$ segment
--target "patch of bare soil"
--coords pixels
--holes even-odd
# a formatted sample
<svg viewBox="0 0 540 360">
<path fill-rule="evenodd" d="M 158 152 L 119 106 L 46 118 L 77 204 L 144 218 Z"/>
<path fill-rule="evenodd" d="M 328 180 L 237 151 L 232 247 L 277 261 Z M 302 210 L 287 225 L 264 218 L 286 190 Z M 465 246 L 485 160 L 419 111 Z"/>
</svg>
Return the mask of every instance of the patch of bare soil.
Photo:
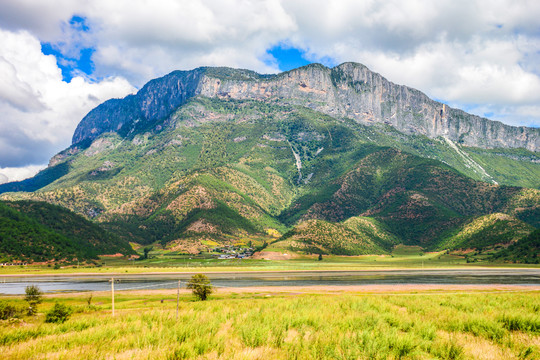
<svg viewBox="0 0 540 360">
<path fill-rule="evenodd" d="M 293 258 L 293 255 L 286 253 L 275 252 L 269 251 L 261 251 L 253 254 L 252 258 L 254 259 L 273 260 L 288 260 Z"/>
</svg>

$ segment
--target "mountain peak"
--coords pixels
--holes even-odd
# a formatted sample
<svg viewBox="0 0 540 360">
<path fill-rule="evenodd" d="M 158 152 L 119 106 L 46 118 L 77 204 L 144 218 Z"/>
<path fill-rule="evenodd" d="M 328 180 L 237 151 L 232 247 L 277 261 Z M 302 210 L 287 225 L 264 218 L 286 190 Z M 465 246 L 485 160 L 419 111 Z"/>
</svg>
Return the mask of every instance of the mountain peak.
<svg viewBox="0 0 540 360">
<path fill-rule="evenodd" d="M 250 70 L 221 67 L 202 67 L 189 71 L 176 71 L 147 83 L 137 94 L 121 99 L 110 100 L 100 105 L 83 118 L 76 130 L 73 139 L 73 144 L 86 140 L 91 140 L 106 132 L 118 132 L 129 133 L 137 122 L 148 123 L 165 120 L 178 108 L 194 97 L 201 96 L 212 98 L 241 100 L 270 101 L 286 105 L 303 106 L 340 119 L 351 119 L 364 125 L 384 124 L 389 125 L 408 135 L 424 135 L 430 138 L 443 137 L 460 144 L 485 148 L 507 147 L 512 148 L 525 148 L 532 151 L 540 149 L 540 129 L 510 126 L 466 113 L 430 99 L 420 91 L 393 83 L 359 63 L 347 62 L 331 68 L 315 63 L 275 75 L 262 75 Z"/>
</svg>

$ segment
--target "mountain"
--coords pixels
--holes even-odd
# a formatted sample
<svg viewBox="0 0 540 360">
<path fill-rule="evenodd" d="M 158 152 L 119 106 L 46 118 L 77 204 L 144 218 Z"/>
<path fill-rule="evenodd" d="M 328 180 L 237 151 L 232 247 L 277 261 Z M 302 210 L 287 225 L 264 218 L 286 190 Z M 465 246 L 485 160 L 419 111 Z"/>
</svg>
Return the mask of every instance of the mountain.
<svg viewBox="0 0 540 360">
<path fill-rule="evenodd" d="M 133 129 L 138 122 L 149 123 L 166 118 L 176 109 L 195 96 L 203 96 L 208 98 L 263 101 L 283 105 L 296 105 L 303 106 L 339 119 L 347 118 L 362 124 L 385 123 L 406 134 L 413 135 L 424 135 L 430 138 L 441 136 L 464 145 L 485 148 L 503 147 L 512 148 L 523 148 L 533 151 L 540 150 L 540 129 L 510 126 L 466 113 L 430 99 L 418 90 L 394 84 L 360 64 L 345 63 L 332 69 L 316 64 L 276 75 L 260 75 L 250 71 L 221 68 L 200 68 L 190 71 L 176 71 L 162 78 L 150 81 L 135 95 L 131 95 L 122 100 L 113 99 L 106 102 L 90 112 L 79 124 L 73 137 L 73 143 L 95 138 L 105 132 Z"/>
<path fill-rule="evenodd" d="M 277 75 L 260 75 L 250 71 L 224 68 L 201 68 L 190 71 L 177 71 L 148 83 L 135 95 L 107 101 L 90 112 L 78 125 L 73 138 L 73 145 L 52 158 L 48 168 L 32 179 L 0 185 L 3 200 L 32 199 L 64 206 L 96 222 L 125 240 L 146 244 L 158 241 L 172 249 L 202 250 L 209 241 L 232 242 L 252 240 L 301 251 L 348 254 L 385 253 L 398 243 L 437 249 L 445 244 L 456 248 L 463 245 L 462 239 L 469 224 L 495 213 L 513 218 L 521 236 L 540 226 L 540 166 L 538 129 L 512 127 L 464 113 L 431 100 L 417 90 L 393 84 L 359 64 L 346 63 L 331 69 L 315 64 Z M 515 238 L 507 236 L 504 241 L 512 242 Z M 497 231 L 491 231 L 495 244 Z"/>
<path fill-rule="evenodd" d="M 41 202 L 27 201 L 17 202 L 0 202 L 0 262 L 17 260 L 26 261 L 71 261 L 78 260 L 82 261 L 96 259 L 98 255 L 122 253 L 127 254 L 133 254 L 134 252 L 128 243 L 109 233 L 96 224 L 62 207 Z"/>
<path fill-rule="evenodd" d="M 112 99 L 97 107 L 81 120 L 74 134 L 72 151 L 87 146 L 95 139 L 106 132 L 115 132 L 123 136 L 132 135 L 146 129 L 166 127 L 178 109 L 192 100 L 203 98 L 225 102 L 233 100 L 254 101 L 274 107 L 273 111 L 280 111 L 292 107 L 300 107 L 324 114 L 343 122 L 352 122 L 359 125 L 365 125 L 366 140 L 382 145 L 397 148 L 419 156 L 443 161 L 466 175 L 475 179 L 494 183 L 535 188 L 540 188 L 540 158 L 538 151 L 540 144 L 540 129 L 510 126 L 469 114 L 432 100 L 417 90 L 394 84 L 360 64 L 346 63 L 331 69 L 317 63 L 276 75 L 260 75 L 251 71 L 225 68 L 200 68 L 190 71 L 175 71 L 161 78 L 150 81 L 137 94 L 121 99 Z M 44 174 L 37 185 L 47 184 L 56 175 L 60 176 L 64 168 L 51 169 L 50 174 Z M 21 191 L 21 186 L 5 185 L 0 191 Z M 52 159 L 51 166 L 65 157 L 64 153 Z M 30 191 L 36 190 L 36 184 L 28 184 Z"/>
</svg>

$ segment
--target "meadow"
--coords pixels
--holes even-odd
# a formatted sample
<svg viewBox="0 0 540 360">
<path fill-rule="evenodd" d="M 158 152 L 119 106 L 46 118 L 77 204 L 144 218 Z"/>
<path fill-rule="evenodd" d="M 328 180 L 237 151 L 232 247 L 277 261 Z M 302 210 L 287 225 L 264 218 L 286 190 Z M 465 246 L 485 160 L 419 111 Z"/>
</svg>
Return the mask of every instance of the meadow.
<svg viewBox="0 0 540 360">
<path fill-rule="evenodd" d="M 95 293 L 89 306 L 87 293 L 47 295 L 36 316 L 0 322 L 0 350 L 3 359 L 519 359 L 540 359 L 540 307 L 538 291 L 503 292 L 489 291 L 456 293 L 427 291 L 388 293 L 333 292 L 319 293 L 267 291 L 246 293 L 218 292 L 206 301 L 196 301 L 188 292 L 181 293 L 178 320 L 176 316 L 176 291 L 153 291 L 121 292 L 116 295 L 116 315 L 112 317 L 110 293 Z M 64 324 L 44 324 L 44 313 L 56 302 L 70 306 L 75 312 Z M 3 297 L 3 301 L 22 305 L 22 297 Z"/>
<path fill-rule="evenodd" d="M 323 271 L 401 269 L 429 269 L 495 267 L 517 267 L 540 268 L 539 264 L 526 264 L 482 261 L 468 262 L 465 256 L 447 254 L 443 251 L 437 252 L 423 252 L 419 246 L 404 246 L 400 245 L 395 248 L 391 255 L 373 255 L 347 256 L 325 255 L 320 262 L 317 255 L 298 255 L 288 260 L 238 259 L 218 259 L 208 254 L 194 255 L 187 255 L 173 252 L 153 251 L 149 259 L 140 261 L 131 261 L 121 258 L 102 257 L 96 264 L 63 265 L 59 268 L 47 265 L 9 266 L 0 267 L 0 275 L 35 275 L 87 273 L 99 274 L 126 273 L 130 274 L 191 272 L 219 272 L 232 271 L 236 272 L 251 271 L 284 271 L 319 270 Z"/>
</svg>

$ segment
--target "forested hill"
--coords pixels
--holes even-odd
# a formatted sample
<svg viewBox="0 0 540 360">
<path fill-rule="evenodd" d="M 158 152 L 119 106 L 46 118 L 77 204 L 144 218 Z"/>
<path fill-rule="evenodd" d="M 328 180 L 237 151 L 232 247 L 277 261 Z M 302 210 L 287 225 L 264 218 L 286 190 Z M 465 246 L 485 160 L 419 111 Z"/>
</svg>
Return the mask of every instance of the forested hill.
<svg viewBox="0 0 540 360">
<path fill-rule="evenodd" d="M 0 202 L 0 262 L 10 262 L 16 260 L 35 262 L 52 261 L 60 262 L 97 259 L 98 255 L 119 253 L 126 254 L 134 253 L 129 244 L 103 229 L 98 225 L 62 207 L 42 202 L 28 201 L 19 201 L 17 202 Z"/>
</svg>

